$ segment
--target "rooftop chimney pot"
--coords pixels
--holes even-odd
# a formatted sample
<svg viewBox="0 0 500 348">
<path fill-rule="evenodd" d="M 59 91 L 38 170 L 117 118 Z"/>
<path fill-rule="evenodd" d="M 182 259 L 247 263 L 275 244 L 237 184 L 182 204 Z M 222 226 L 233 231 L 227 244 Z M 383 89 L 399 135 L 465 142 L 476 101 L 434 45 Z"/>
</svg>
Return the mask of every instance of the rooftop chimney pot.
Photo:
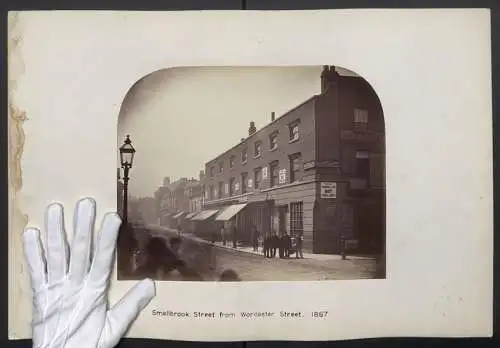
<svg viewBox="0 0 500 348">
<path fill-rule="evenodd" d="M 166 177 L 165 177 L 163 182 L 163 186 L 168 186 L 170 183 L 170 177 L 168 176 Z"/>
<path fill-rule="evenodd" d="M 271 121 L 274 122 L 275 120 L 275 112 L 273 112 L 275 111 L 271 112 Z"/>
<path fill-rule="evenodd" d="M 255 133 L 256 131 L 255 123 L 256 122 L 252 121 L 251 120 L 248 132 L 249 136 Z"/>
<path fill-rule="evenodd" d="M 335 66 L 331 65 L 333 66 L 324 65 L 323 70 L 321 74 L 321 94 L 325 94 L 336 82 L 339 75 L 335 68 Z"/>
</svg>

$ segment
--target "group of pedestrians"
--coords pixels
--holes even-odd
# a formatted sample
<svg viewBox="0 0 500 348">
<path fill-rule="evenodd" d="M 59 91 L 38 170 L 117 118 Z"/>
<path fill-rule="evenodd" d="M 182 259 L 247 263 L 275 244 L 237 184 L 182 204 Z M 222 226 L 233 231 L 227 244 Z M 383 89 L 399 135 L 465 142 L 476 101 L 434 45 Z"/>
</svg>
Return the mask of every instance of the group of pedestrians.
<svg viewBox="0 0 500 348">
<path fill-rule="evenodd" d="M 291 254 L 295 253 L 296 258 L 304 258 L 303 253 L 302 247 L 303 243 L 303 238 L 302 234 L 298 234 L 295 238 L 295 248 L 293 248 L 292 242 L 292 238 L 286 232 L 279 236 L 275 233 L 264 237 L 263 242 L 263 249 L 264 257 L 269 258 L 275 258 L 278 251 L 279 258 L 290 258 Z"/>
<path fill-rule="evenodd" d="M 233 248 L 237 248 L 238 244 L 238 230 L 236 224 L 232 223 L 234 224 L 230 224 L 228 227 L 222 226 L 220 228 L 219 235 L 218 237 L 216 232 L 213 233 L 212 243 L 214 243 L 220 238 L 221 241 L 224 247 L 227 243 L 231 242 L 233 247 Z"/>
<path fill-rule="evenodd" d="M 280 236 L 274 232 L 271 234 L 265 236 L 262 240 L 262 249 L 263 253 L 266 258 L 275 258 L 278 253 L 279 258 L 290 258 L 291 255 L 295 253 L 295 258 L 304 258 L 302 249 L 303 243 L 303 237 L 302 233 L 298 233 L 295 237 L 295 245 L 293 245 L 291 236 L 285 232 Z M 233 223 L 226 227 L 221 225 L 219 234 L 223 247 L 228 243 L 232 243 L 232 248 L 237 248 L 238 232 L 237 225 Z M 256 253 L 259 249 L 259 242 L 261 238 L 261 235 L 255 224 L 251 229 L 251 245 Z M 212 233 L 212 243 L 216 242 L 218 238 L 217 233 Z"/>
</svg>

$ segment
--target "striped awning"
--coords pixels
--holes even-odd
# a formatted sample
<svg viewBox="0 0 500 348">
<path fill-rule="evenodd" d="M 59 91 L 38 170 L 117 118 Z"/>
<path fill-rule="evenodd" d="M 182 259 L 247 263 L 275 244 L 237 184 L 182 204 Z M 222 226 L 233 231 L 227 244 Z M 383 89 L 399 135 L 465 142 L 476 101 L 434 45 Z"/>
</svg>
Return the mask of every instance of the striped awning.
<svg viewBox="0 0 500 348">
<path fill-rule="evenodd" d="M 190 219 L 193 221 L 200 221 L 205 220 L 215 215 L 219 210 L 206 210 L 202 211 Z"/>
<path fill-rule="evenodd" d="M 240 204 L 232 205 L 227 207 L 217 216 L 215 220 L 218 221 L 227 221 L 234 217 L 237 214 L 248 205 L 245 202 L 244 204 Z"/>
<path fill-rule="evenodd" d="M 190 219 L 192 218 L 200 212 L 190 212 L 192 213 L 188 213 L 185 217 L 185 219 Z"/>
<path fill-rule="evenodd" d="M 171 218 L 175 219 L 180 218 L 184 213 L 185 212 L 180 212 L 176 214 Z"/>
</svg>

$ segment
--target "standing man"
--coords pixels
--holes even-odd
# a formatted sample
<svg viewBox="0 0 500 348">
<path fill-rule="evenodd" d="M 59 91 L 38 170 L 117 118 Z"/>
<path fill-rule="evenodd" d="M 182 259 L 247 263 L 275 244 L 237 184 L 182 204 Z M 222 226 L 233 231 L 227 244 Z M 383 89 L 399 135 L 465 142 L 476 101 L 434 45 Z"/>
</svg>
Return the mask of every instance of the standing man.
<svg viewBox="0 0 500 348">
<path fill-rule="evenodd" d="M 269 236 L 267 234 L 263 236 L 263 253 L 265 258 L 271 257 L 270 256 L 269 240 Z"/>
<path fill-rule="evenodd" d="M 303 234 L 304 233 L 300 232 L 299 233 L 296 237 L 296 259 L 297 257 L 298 259 L 300 254 L 300 258 L 304 258 L 303 255 L 302 247 L 303 245 Z"/>
<path fill-rule="evenodd" d="M 271 242 L 270 245 L 272 250 L 271 253 L 271 258 L 274 258 L 276 255 L 276 251 L 279 247 L 280 239 L 275 230 L 273 230 L 271 238 Z"/>
<path fill-rule="evenodd" d="M 284 256 L 285 258 L 289 258 L 290 257 L 291 247 L 292 247 L 291 238 L 286 231 L 283 236 L 284 240 Z"/>
<path fill-rule="evenodd" d="M 281 232 L 280 236 L 278 236 L 278 247 L 279 259 L 284 258 L 284 247 L 285 241 L 284 236 Z"/>
<path fill-rule="evenodd" d="M 212 241 L 211 239 L 212 244 L 215 244 L 218 239 L 217 227 L 214 224 L 212 228 L 211 226 L 211 233 L 212 239 L 211 237 Z"/>
<path fill-rule="evenodd" d="M 225 228 L 223 224 L 220 229 L 221 238 L 223 246 L 227 245 L 226 244 L 226 239 Z"/>
<path fill-rule="evenodd" d="M 252 241 L 253 251 L 258 251 L 259 231 L 258 233 L 257 226 L 253 225 L 252 230 Z"/>
<path fill-rule="evenodd" d="M 233 222 L 232 227 L 232 236 L 233 244 L 233 248 L 237 248 L 237 227 L 235 222 Z"/>
</svg>

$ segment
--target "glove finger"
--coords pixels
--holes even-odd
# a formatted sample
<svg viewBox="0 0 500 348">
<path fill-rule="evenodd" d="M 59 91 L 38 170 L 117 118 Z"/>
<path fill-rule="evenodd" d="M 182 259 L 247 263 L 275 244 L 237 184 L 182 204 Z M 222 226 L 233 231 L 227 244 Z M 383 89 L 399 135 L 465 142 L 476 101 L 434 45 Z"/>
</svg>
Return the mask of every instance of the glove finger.
<svg viewBox="0 0 500 348">
<path fill-rule="evenodd" d="M 117 238 L 121 220 L 119 216 L 115 213 L 109 213 L 105 215 L 97 242 L 95 253 L 89 274 L 88 280 L 97 286 L 101 286 L 107 283 L 113 266 Z"/>
<path fill-rule="evenodd" d="M 23 240 L 25 256 L 27 261 L 33 291 L 38 292 L 44 285 L 45 287 L 47 281 L 46 274 L 46 265 L 39 230 L 34 228 L 26 228 L 23 234 Z"/>
<path fill-rule="evenodd" d="M 122 299 L 109 310 L 106 319 L 106 323 L 99 342 L 99 347 L 114 347 L 124 335 L 131 324 L 151 300 L 155 295 L 155 283 L 150 279 L 144 279 L 133 287 Z"/>
<path fill-rule="evenodd" d="M 93 229 L 95 221 L 95 201 L 89 197 L 78 201 L 76 209 L 74 228 L 74 235 L 71 246 L 71 253 L 69 271 L 69 276 L 70 282 L 74 285 L 82 283 L 88 272 L 90 264 L 90 255 L 92 240 Z"/>
<path fill-rule="evenodd" d="M 68 249 L 64 227 L 63 206 L 57 203 L 53 203 L 48 206 L 45 219 L 47 239 L 47 262 L 48 284 L 53 283 L 61 280 L 67 274 Z"/>
</svg>

